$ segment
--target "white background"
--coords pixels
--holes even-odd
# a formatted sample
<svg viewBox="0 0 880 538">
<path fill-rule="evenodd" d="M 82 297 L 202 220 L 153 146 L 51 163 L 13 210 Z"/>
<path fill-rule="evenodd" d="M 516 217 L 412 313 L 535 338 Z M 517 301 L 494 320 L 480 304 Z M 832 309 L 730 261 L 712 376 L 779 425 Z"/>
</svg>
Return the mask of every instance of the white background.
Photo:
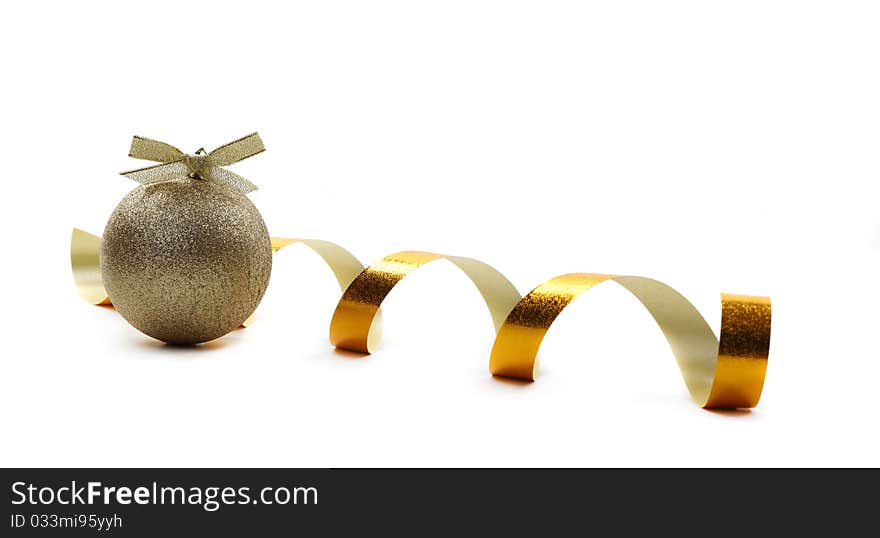
<svg viewBox="0 0 880 538">
<path fill-rule="evenodd" d="M 0 464 L 7 466 L 876 466 L 880 461 L 877 422 L 880 220 L 876 187 L 880 173 L 880 9 L 875 2 L 760 2 L 265 2 L 15 3 L 2 7 L 0 37 L 3 59 L 2 102 L 3 270 Z M 551 329 L 542 351 L 543 376 L 529 386 L 493 380 L 487 371 L 492 325 L 472 285 L 447 262 L 432 264 L 403 281 L 385 303 L 385 342 L 375 355 L 358 359 L 333 351 L 325 334 L 339 293 L 332 276 L 316 256 L 300 246 L 279 254 L 257 324 L 210 344 L 191 349 L 169 348 L 138 333 L 114 312 L 80 302 L 70 277 L 68 243 L 72 225 L 99 234 L 116 203 L 135 185 L 116 173 L 143 165 L 126 157 L 132 134 L 163 140 L 189 151 L 218 145 L 258 129 L 269 151 L 230 168 L 262 187 L 251 196 L 274 235 L 325 238 L 349 247 L 365 264 L 398 250 L 419 249 L 481 258 L 506 274 L 523 293 L 552 276 L 574 271 L 634 274 L 659 278 L 690 298 L 717 329 L 720 291 L 770 295 L 774 302 L 772 347 L 763 400 L 753 412 L 720 413 L 701 410 L 691 402 L 660 332 L 634 299 L 611 283 L 575 302 Z"/>
</svg>

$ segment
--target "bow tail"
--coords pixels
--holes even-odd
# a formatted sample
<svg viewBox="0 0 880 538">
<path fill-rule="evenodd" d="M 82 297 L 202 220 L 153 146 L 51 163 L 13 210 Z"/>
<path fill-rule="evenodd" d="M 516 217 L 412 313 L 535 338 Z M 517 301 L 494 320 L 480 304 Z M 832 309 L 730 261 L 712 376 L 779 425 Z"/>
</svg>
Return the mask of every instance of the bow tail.
<svg viewBox="0 0 880 538">
<path fill-rule="evenodd" d="M 165 163 L 126 172 L 122 172 L 121 175 L 145 185 L 147 185 L 177 178 L 186 177 L 190 171 L 189 167 L 179 160 L 173 162 Z"/>
<path fill-rule="evenodd" d="M 258 189 L 257 186 L 245 178 L 226 169 L 219 167 L 215 167 L 210 170 L 208 179 L 220 182 L 227 184 L 245 194 L 252 192 Z"/>
</svg>

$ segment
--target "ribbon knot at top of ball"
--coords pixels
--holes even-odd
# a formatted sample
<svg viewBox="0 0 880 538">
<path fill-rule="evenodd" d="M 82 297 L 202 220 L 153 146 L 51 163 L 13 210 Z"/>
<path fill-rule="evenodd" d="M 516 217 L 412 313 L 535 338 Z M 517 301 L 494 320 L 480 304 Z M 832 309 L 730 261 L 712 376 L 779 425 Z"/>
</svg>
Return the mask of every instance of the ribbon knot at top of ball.
<svg viewBox="0 0 880 538">
<path fill-rule="evenodd" d="M 258 187 L 245 178 L 221 167 L 243 160 L 266 150 L 258 134 L 255 132 L 207 152 L 202 148 L 190 155 L 167 143 L 134 135 L 129 153 L 130 157 L 158 162 L 161 164 L 120 173 L 124 176 L 145 185 L 161 182 L 183 177 L 221 182 L 227 184 L 245 194 L 255 191 Z"/>
</svg>

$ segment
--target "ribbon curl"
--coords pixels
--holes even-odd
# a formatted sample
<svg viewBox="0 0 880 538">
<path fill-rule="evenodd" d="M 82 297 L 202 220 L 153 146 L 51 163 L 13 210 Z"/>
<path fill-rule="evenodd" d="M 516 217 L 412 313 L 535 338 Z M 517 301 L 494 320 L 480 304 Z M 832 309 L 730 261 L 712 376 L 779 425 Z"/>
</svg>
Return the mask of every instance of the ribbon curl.
<svg viewBox="0 0 880 538">
<path fill-rule="evenodd" d="M 386 257 L 361 272 L 344 291 L 335 311 L 330 326 L 330 341 L 335 347 L 369 355 L 375 349 L 377 341 L 370 338 L 379 308 L 384 299 L 397 283 L 412 272 L 426 264 L 441 259 L 447 260 L 463 271 L 475 285 L 485 301 L 496 329 L 500 328 L 508 314 L 521 297 L 515 287 L 499 271 L 476 259 L 416 251 L 403 251 Z"/>
<path fill-rule="evenodd" d="M 182 177 L 215 181 L 227 184 L 245 194 L 257 190 L 257 186 L 245 178 L 221 167 L 229 165 L 265 151 L 263 143 L 256 132 L 221 146 L 207 154 L 203 147 L 190 156 L 177 148 L 166 143 L 134 135 L 128 156 L 135 158 L 159 162 L 160 164 L 121 173 L 121 175 L 145 185 Z"/>
<path fill-rule="evenodd" d="M 514 307 L 497 333 L 490 357 L 490 371 L 494 375 L 534 382 L 537 353 L 544 336 L 559 314 L 577 297 L 605 281 L 614 281 L 634 295 L 650 313 L 665 336 L 675 357 L 692 399 L 703 408 L 750 408 L 756 406 L 762 391 L 769 351 L 771 323 L 771 306 L 769 298 L 726 294 L 722 294 L 722 313 L 720 343 L 704 319 L 692 304 L 675 290 L 661 282 L 646 277 L 574 273 L 559 276 L 545 282 L 530 292 Z"/>
<path fill-rule="evenodd" d="M 475 285 L 488 306 L 497 334 L 488 362 L 492 375 L 534 381 L 537 352 L 548 329 L 559 315 L 575 299 L 604 281 L 614 281 L 632 293 L 649 311 L 665 336 L 676 359 L 692 399 L 701 407 L 709 409 L 750 408 L 756 406 L 762 392 L 769 352 L 771 328 L 771 303 L 767 297 L 721 294 L 722 314 L 720 338 L 716 338 L 710 327 L 692 304 L 672 288 L 658 281 L 644 277 L 575 273 L 558 276 L 543 283 L 523 297 L 503 275 L 487 264 L 474 259 L 416 251 L 397 252 L 366 268 L 343 247 L 327 241 L 283 238 L 272 238 L 273 252 L 293 243 L 302 243 L 318 253 L 333 271 L 343 293 L 331 320 L 330 341 L 336 347 L 362 353 L 370 353 L 376 348 L 379 332 L 380 305 L 398 282 L 416 269 L 435 260 L 446 259 L 463 271 Z M 75 282 L 82 297 L 92 304 L 111 304 L 101 282 L 99 266 L 99 238 L 75 228 L 71 238 L 71 260 Z"/>
</svg>

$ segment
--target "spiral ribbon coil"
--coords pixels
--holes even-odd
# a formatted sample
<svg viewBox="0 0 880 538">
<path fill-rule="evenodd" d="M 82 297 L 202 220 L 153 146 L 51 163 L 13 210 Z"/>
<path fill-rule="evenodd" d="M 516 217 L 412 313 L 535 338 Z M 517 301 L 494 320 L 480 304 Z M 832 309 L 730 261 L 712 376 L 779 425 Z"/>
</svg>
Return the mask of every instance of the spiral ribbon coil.
<svg viewBox="0 0 880 538">
<path fill-rule="evenodd" d="M 272 248 L 276 252 L 289 245 L 300 243 L 317 253 L 333 271 L 342 292 L 330 324 L 330 342 L 338 348 L 368 354 L 377 349 L 380 333 L 380 305 L 397 283 L 417 269 L 436 260 L 446 259 L 467 275 L 479 291 L 487 306 L 497 333 L 488 363 L 492 375 L 534 381 L 537 354 L 545 334 L 559 314 L 576 298 L 603 282 L 613 281 L 633 294 L 654 318 L 670 345 L 692 399 L 701 407 L 714 409 L 751 408 L 757 405 L 762 391 L 769 352 L 771 325 L 771 304 L 769 298 L 727 294 L 721 296 L 722 315 L 720 334 L 718 339 L 702 316 L 690 302 L 672 288 L 658 281 L 646 277 L 577 273 L 566 274 L 547 280 L 522 297 L 506 277 L 490 266 L 476 259 L 416 251 L 405 251 L 392 254 L 365 268 L 352 253 L 334 243 L 321 240 L 272 237 Z M 101 238 L 75 228 L 71 238 L 71 263 L 76 287 L 84 300 L 97 305 L 111 305 L 101 282 L 99 252 Z"/>
</svg>

